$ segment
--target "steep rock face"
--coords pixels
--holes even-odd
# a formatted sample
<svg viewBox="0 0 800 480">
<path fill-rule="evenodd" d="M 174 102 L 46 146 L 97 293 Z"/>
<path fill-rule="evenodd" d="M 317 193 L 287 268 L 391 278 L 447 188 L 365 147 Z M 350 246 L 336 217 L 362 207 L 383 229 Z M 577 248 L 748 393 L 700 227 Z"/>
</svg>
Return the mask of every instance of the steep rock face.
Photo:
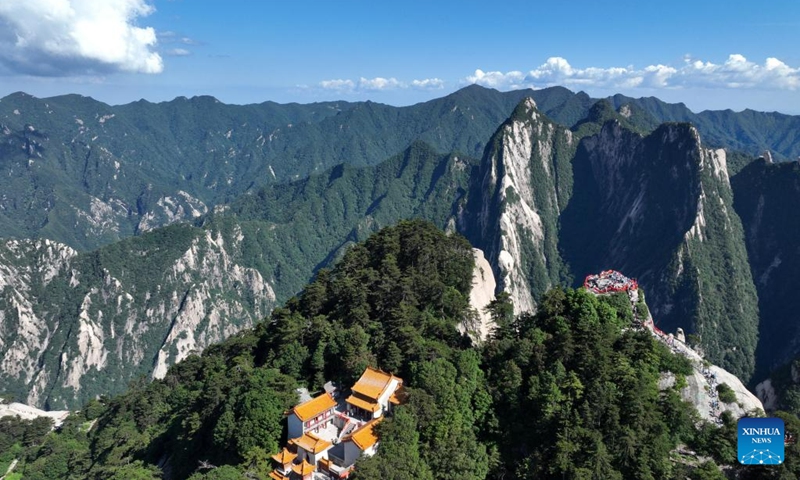
<svg viewBox="0 0 800 480">
<path fill-rule="evenodd" d="M 764 408 L 768 411 L 774 411 L 778 406 L 778 395 L 772 383 L 772 379 L 767 379 L 756 385 L 756 393 L 759 399 L 763 402 Z"/>
<path fill-rule="evenodd" d="M 43 318 L 48 314 L 40 309 L 40 288 L 48 286 L 55 278 L 71 274 L 67 267 L 78 253 L 69 247 L 47 240 L 32 241 L 28 240 L 20 241 L 12 240 L 0 244 L 0 354 L 0 370 L 7 376 L 13 377 L 30 386 L 32 399 L 36 402 L 42 378 L 38 372 L 42 356 L 49 346 L 57 329 L 56 325 Z"/>
<path fill-rule="evenodd" d="M 558 215 L 568 199 L 571 187 L 571 172 L 569 161 L 574 151 L 574 141 L 570 131 L 552 122 L 538 111 L 533 99 L 527 99 L 519 104 L 511 118 L 502 125 L 492 138 L 470 189 L 466 215 L 462 216 L 460 227 L 475 245 L 484 250 L 494 270 L 499 289 L 510 293 L 516 312 L 535 310 L 536 301 L 542 293 L 561 281 L 562 267 L 557 249 L 558 227 Z"/>
<path fill-rule="evenodd" d="M 712 402 L 717 399 L 719 407 L 717 411 L 728 411 L 736 418 L 740 418 L 755 410 L 764 411 L 764 406 L 757 396 L 748 390 L 737 377 L 722 368 L 712 365 L 706 369 L 706 374 L 700 369 L 696 367 L 691 375 L 686 377 L 687 386 L 681 390 L 681 397 L 694 406 L 703 420 L 714 421 L 716 417 Z M 724 384 L 729 386 L 736 396 L 736 401 L 729 403 L 722 402 L 717 396 L 711 394 L 712 385 Z M 707 375 L 713 375 L 713 380 L 711 384 Z"/>
<path fill-rule="evenodd" d="M 644 137 L 625 128 L 616 119 L 606 123 L 598 134 L 583 139 L 574 158 L 574 193 L 561 218 L 561 248 L 576 278 L 608 268 L 619 269 L 636 278 L 651 293 L 649 303 L 662 328 L 683 327 L 689 333 L 700 334 L 708 358 L 746 379 L 753 373 L 758 317 L 755 290 L 748 266 L 741 223 L 732 207 L 733 199 L 725 163 L 725 152 L 703 148 L 697 130 L 687 124 L 666 124 Z"/>
<path fill-rule="evenodd" d="M 174 319 L 165 340 L 158 352 L 153 372 L 153 377 L 160 378 L 166 373 L 168 366 L 183 359 L 192 351 L 197 351 L 230 335 L 267 315 L 276 298 L 271 286 L 256 269 L 244 267 L 236 263 L 225 247 L 225 242 L 219 232 L 215 239 L 210 231 L 206 231 L 202 237 L 194 239 L 191 246 L 178 261 L 173 264 L 165 280 L 169 283 L 192 286 L 185 293 L 177 310 L 173 301 L 166 317 Z M 213 292 L 238 292 L 242 298 L 231 301 Z M 197 283 L 198 274 L 205 282 Z M 239 231 L 234 240 L 241 240 Z"/>
<path fill-rule="evenodd" d="M 761 378 L 777 367 L 790 362 L 800 353 L 800 325 L 797 321 L 800 310 L 800 297 L 797 293 L 797 280 L 800 276 L 800 217 L 797 213 L 800 208 L 800 162 L 770 164 L 768 160 L 762 159 L 751 163 L 732 178 L 735 197 L 734 207 L 742 220 L 752 273 L 758 293 L 760 316 L 760 335 L 757 352 L 758 374 Z"/>
<path fill-rule="evenodd" d="M 732 414 L 735 420 L 756 411 L 763 412 L 766 405 L 743 384 L 740 379 L 726 370 L 716 365 L 709 365 L 702 356 L 682 341 L 675 338 L 672 341 L 673 354 L 683 356 L 688 359 L 692 367 L 692 373 L 686 376 L 686 386 L 679 391 L 683 400 L 693 405 L 702 419 L 711 422 L 719 422 L 719 416 L 722 412 L 726 411 Z M 728 404 L 719 398 L 717 387 L 723 384 L 727 385 L 735 395 L 736 400 Z M 675 376 L 671 373 L 663 374 L 659 382 L 659 388 L 668 388 L 675 384 Z M 664 337 L 660 337 L 660 341 L 664 341 Z"/>
<path fill-rule="evenodd" d="M 221 234 L 182 226 L 176 226 L 81 256 L 68 247 L 48 241 L 27 242 L 7 241 L 0 253 L 0 331 L 4 340 L 0 345 L 3 361 L 0 367 L 0 381 L 6 389 L 32 405 L 54 408 L 74 407 L 95 396 L 121 390 L 129 380 L 140 374 L 163 375 L 167 366 L 263 318 L 274 304 L 275 296 L 271 286 L 257 270 L 240 265 Z"/>
<path fill-rule="evenodd" d="M 476 339 L 482 341 L 487 339 L 491 334 L 494 324 L 489 313 L 485 309 L 495 298 L 496 283 L 491 266 L 485 257 L 483 252 L 478 249 L 473 249 L 475 264 L 475 268 L 473 273 L 472 286 L 470 293 L 470 305 L 477 311 L 477 325 L 464 326 L 464 330 L 472 333 Z"/>
</svg>

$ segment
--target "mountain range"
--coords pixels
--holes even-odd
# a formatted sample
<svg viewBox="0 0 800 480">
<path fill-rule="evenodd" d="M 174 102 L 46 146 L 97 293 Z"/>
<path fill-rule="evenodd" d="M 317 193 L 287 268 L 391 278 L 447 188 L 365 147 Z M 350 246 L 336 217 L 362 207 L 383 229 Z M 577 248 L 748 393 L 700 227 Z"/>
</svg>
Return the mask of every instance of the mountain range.
<svg viewBox="0 0 800 480">
<path fill-rule="evenodd" d="M 334 267 L 319 270 L 314 280 L 253 328 L 247 328 L 170 367 L 162 379 L 132 381 L 125 394 L 93 399 L 64 419 L 56 431 L 48 433 L 51 419 L 22 420 L 5 416 L 0 429 L 0 469 L 13 468 L 15 475 L 38 480 L 73 478 L 103 479 L 110 478 L 215 480 L 281 477 L 282 462 L 293 462 L 289 449 L 309 444 L 286 433 L 287 411 L 295 412 L 320 401 L 298 406 L 307 390 L 326 400 L 332 386 L 337 397 L 358 401 L 341 387 L 360 378 L 359 385 L 382 385 L 381 376 L 403 383 L 390 410 L 375 421 L 378 449 L 358 457 L 349 479 L 603 478 L 721 479 L 720 467 L 740 478 L 763 474 L 766 470 L 736 464 L 736 419 L 763 414 L 763 404 L 731 374 L 711 364 L 689 348 L 647 329 L 650 317 L 642 288 L 597 296 L 587 289 L 553 288 L 541 296 L 538 312 L 515 315 L 506 291 L 476 303 L 475 288 L 492 276 L 488 265 L 462 235 L 444 232 L 428 221 L 402 220 L 351 246 Z M 332 425 L 307 438 L 320 453 L 362 435 L 347 436 L 347 426 Z M 797 478 L 800 447 L 788 444 L 782 464 L 765 472 L 785 478 Z M 344 462 L 333 450 L 315 467 L 325 472 Z M 484 305 L 488 332 L 482 337 L 471 326 Z M 776 412 L 791 433 L 800 428 L 800 421 L 792 413 Z M 34 411 L 17 404 L 10 411 Z"/>
<path fill-rule="evenodd" d="M 648 293 L 648 304 L 664 330 L 685 329 L 710 358 L 745 380 L 765 375 L 800 352 L 797 334 L 784 334 L 793 314 L 791 282 L 799 276 L 791 205 L 797 205 L 797 162 L 749 161 L 766 149 L 776 161 L 797 157 L 800 117 L 746 111 L 693 113 L 684 106 L 618 96 L 600 101 L 562 88 L 501 92 L 473 86 L 437 100 L 402 108 L 370 103 L 333 102 L 307 105 L 225 105 L 207 96 L 156 104 L 141 101 L 115 108 L 78 95 L 41 99 L 18 93 L 0 100 L 0 235 L 7 238 L 0 247 L 0 382 L 13 398 L 49 408 L 75 407 L 99 395 L 120 392 L 136 375 L 164 376 L 167 366 L 262 319 L 276 306 L 300 291 L 312 275 L 341 257 L 350 245 L 403 218 L 420 217 L 464 235 L 487 255 L 500 289 L 509 293 L 517 312 L 535 309 L 550 287 L 579 285 L 586 274 L 612 267 L 638 279 Z"/>
</svg>

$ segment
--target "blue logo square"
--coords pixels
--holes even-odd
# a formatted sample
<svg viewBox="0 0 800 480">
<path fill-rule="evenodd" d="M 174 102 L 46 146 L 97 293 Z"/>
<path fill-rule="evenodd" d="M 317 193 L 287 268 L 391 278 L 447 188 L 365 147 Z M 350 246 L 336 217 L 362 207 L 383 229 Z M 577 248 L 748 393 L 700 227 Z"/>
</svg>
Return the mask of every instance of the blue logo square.
<svg viewBox="0 0 800 480">
<path fill-rule="evenodd" d="M 739 463 L 746 465 L 773 465 L 782 464 L 784 460 L 784 441 L 785 429 L 783 420 L 779 418 L 740 418 L 737 427 L 738 438 L 737 442 Z"/>
</svg>

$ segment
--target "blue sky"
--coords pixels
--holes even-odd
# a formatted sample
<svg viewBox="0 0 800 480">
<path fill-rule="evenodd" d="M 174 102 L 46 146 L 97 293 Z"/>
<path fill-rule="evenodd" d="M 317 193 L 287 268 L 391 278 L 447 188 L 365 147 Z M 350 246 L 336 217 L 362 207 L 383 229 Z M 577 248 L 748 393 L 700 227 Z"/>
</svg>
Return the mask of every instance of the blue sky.
<svg viewBox="0 0 800 480">
<path fill-rule="evenodd" d="M 227 103 L 302 102 L 339 99 L 379 101 L 400 106 L 441 96 L 474 82 L 503 90 L 559 84 L 597 97 L 619 92 L 636 97 L 653 95 L 671 102 L 684 101 L 692 110 L 742 108 L 800 114 L 800 2 L 775 0 L 764 6 L 751 1 L 531 1 L 431 1 L 377 2 L 373 1 L 131 0 L 4 0 L 0 6 L 0 96 L 19 90 L 39 96 L 78 92 L 116 105 L 143 98 L 153 101 L 169 100 L 177 96 L 212 95 Z"/>
</svg>

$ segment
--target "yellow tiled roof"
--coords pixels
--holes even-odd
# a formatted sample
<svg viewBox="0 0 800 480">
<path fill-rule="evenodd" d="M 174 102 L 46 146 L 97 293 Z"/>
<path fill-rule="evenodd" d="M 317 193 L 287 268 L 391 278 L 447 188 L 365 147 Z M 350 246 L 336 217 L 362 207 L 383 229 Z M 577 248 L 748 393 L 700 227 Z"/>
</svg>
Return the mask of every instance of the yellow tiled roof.
<svg viewBox="0 0 800 480">
<path fill-rule="evenodd" d="M 274 480 L 288 480 L 288 477 L 282 474 L 276 470 L 270 472 L 269 477 Z"/>
<path fill-rule="evenodd" d="M 377 402 L 365 399 L 358 395 L 353 394 L 345 400 L 348 403 L 369 412 L 374 412 L 378 411 L 381 407 Z"/>
<path fill-rule="evenodd" d="M 301 476 L 305 476 L 310 474 L 314 472 L 316 468 L 315 466 L 310 464 L 305 460 L 300 464 L 294 465 L 292 468 L 293 472 Z"/>
<path fill-rule="evenodd" d="M 285 447 L 281 452 L 270 457 L 278 463 L 282 465 L 289 464 L 287 463 L 292 463 L 297 456 L 296 454 L 291 452 Z"/>
<path fill-rule="evenodd" d="M 329 393 L 325 393 L 294 407 L 290 413 L 294 413 L 300 420 L 305 422 L 326 411 L 336 406 L 336 402 Z"/>
<path fill-rule="evenodd" d="M 352 388 L 353 391 L 376 401 L 386 389 L 392 379 L 396 379 L 402 385 L 402 379 L 377 369 L 371 367 L 367 367 L 363 374 Z"/>
<path fill-rule="evenodd" d="M 348 436 L 347 440 L 352 440 L 359 449 L 363 451 L 371 447 L 377 443 L 379 439 L 375 431 L 374 427 L 380 423 L 383 418 L 381 417 L 365 424 L 357 430 Z"/>
<path fill-rule="evenodd" d="M 316 454 L 332 447 L 332 443 L 322 439 L 312 433 L 307 432 L 301 437 L 292 440 L 293 444 L 302 449 L 313 454 Z"/>
</svg>

